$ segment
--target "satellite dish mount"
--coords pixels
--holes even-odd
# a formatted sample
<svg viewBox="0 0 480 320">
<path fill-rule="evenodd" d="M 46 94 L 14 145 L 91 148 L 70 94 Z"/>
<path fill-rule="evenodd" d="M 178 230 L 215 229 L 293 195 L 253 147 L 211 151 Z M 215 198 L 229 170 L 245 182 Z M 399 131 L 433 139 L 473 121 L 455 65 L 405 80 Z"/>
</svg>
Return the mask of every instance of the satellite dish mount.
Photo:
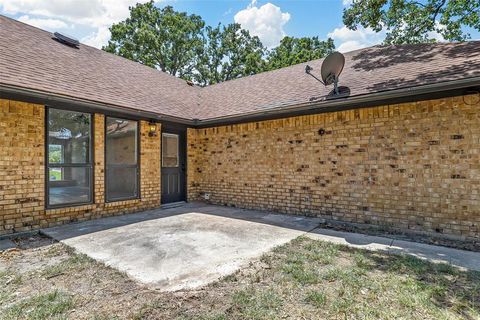
<svg viewBox="0 0 480 320">
<path fill-rule="evenodd" d="M 333 84 L 334 86 L 333 95 L 340 95 L 340 92 L 338 84 L 339 80 L 339 76 L 343 70 L 345 62 L 345 58 L 342 53 L 337 52 L 333 52 L 325 58 L 322 64 L 321 69 L 321 79 L 319 79 L 314 75 L 310 72 L 314 69 L 308 65 L 306 67 L 304 71 L 326 86 Z"/>
<path fill-rule="evenodd" d="M 335 94 L 339 95 L 338 86 L 338 81 L 339 79 L 337 75 L 331 73 L 331 74 L 328 75 L 324 81 L 325 85 L 334 84 L 334 90 Z"/>
</svg>

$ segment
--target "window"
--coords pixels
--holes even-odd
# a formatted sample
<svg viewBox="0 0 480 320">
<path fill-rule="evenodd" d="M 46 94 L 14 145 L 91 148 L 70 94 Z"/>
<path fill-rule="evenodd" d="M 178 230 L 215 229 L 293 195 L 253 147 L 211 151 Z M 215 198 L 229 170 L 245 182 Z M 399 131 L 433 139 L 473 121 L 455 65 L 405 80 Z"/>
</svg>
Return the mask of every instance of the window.
<svg viewBox="0 0 480 320">
<path fill-rule="evenodd" d="M 71 111 L 48 108 L 47 115 L 47 130 L 48 134 L 47 149 L 47 207 L 60 207 L 68 205 L 84 204 L 92 202 L 92 182 L 93 178 L 92 159 L 92 146 L 91 142 L 92 122 L 91 114 Z"/>
<path fill-rule="evenodd" d="M 106 197 L 107 201 L 116 201 L 121 200 L 134 199 L 139 197 L 139 173 L 138 156 L 139 152 L 138 147 L 138 122 L 136 121 L 107 117 L 105 129 L 106 129 Z"/>
<path fill-rule="evenodd" d="M 179 155 L 178 153 L 179 149 L 178 140 L 178 135 L 174 134 L 166 133 L 162 133 L 162 167 L 178 167 L 179 163 Z"/>
</svg>

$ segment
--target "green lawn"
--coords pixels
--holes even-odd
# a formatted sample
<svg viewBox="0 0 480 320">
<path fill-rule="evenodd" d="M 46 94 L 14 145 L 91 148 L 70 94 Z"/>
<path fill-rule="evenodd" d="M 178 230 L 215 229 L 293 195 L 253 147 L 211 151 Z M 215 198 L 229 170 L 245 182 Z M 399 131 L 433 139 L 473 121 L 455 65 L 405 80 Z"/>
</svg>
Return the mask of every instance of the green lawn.
<svg viewBox="0 0 480 320">
<path fill-rule="evenodd" d="M 49 175 L 50 181 L 58 181 L 62 180 L 62 174 L 60 169 L 50 169 L 49 171 Z"/>
</svg>

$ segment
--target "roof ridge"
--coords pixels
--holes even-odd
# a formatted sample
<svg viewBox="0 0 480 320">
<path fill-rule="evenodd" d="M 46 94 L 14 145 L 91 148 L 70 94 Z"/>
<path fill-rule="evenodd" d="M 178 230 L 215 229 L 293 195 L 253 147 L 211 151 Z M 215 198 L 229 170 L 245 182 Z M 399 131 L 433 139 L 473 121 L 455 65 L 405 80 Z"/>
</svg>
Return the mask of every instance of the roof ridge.
<svg viewBox="0 0 480 320">
<path fill-rule="evenodd" d="M 475 40 L 461 41 L 444 42 L 424 43 L 417 43 L 395 44 L 389 44 L 387 45 L 383 44 L 379 44 L 367 47 L 357 49 L 341 53 L 344 55 L 351 55 L 358 52 L 363 51 L 374 48 L 378 48 L 399 47 L 404 46 L 435 45 L 453 45 L 462 43 L 473 42 L 480 42 L 480 38 L 479 40 L 473 39 Z M 280 70 L 285 70 L 296 67 L 300 65 L 317 62 L 325 59 L 327 56 L 320 58 L 307 61 L 280 68 L 269 70 L 254 74 L 245 76 L 216 83 L 203 87 L 204 89 L 217 87 L 227 83 L 231 83 L 234 81 L 251 78 L 256 76 L 263 75 L 270 73 L 278 72 Z"/>
<path fill-rule="evenodd" d="M 0 14 L 0 18 L 2 17 L 7 19 L 13 22 L 18 23 L 30 28 L 35 29 L 44 33 L 51 34 L 53 34 L 52 33 L 46 30 L 40 28 L 36 26 L 28 24 L 28 23 L 15 19 L 11 17 L 5 16 L 7 15 Z"/>
<path fill-rule="evenodd" d="M 220 87 L 225 84 L 241 80 L 247 80 L 257 76 L 264 75 L 282 70 L 286 70 L 300 66 L 305 64 L 317 62 L 326 58 L 324 57 L 303 62 L 288 66 L 266 71 L 220 82 L 202 87 L 197 85 L 189 86 L 185 80 L 161 70 L 121 56 L 92 46 L 84 43 L 80 43 L 80 47 L 86 47 L 106 55 L 112 56 L 116 58 L 120 58 L 123 62 L 128 61 L 128 63 L 134 63 L 137 65 L 154 70 L 163 76 L 166 75 L 180 84 L 181 83 L 187 85 L 190 90 L 203 91 L 203 89 L 214 88 Z M 347 52 L 343 52 L 344 55 L 350 55 L 357 52 L 373 48 L 381 48 L 396 47 L 426 45 L 449 45 L 467 42 L 471 42 L 480 41 L 475 39 L 467 41 L 439 42 L 429 43 L 394 44 L 387 44 L 389 45 L 380 44 L 372 46 L 349 51 Z M 28 27 L 42 32 L 48 34 L 53 34 L 51 32 L 4 15 L 0 14 L 0 17 L 3 17 L 15 23 L 18 23 Z"/>
<path fill-rule="evenodd" d="M 182 82 L 189 87 L 185 80 L 173 75 L 166 72 L 153 67 L 148 66 L 140 62 L 129 59 L 101 49 L 99 49 L 93 46 L 80 42 L 79 47 L 86 47 L 90 49 L 94 50 L 102 54 L 114 57 L 117 59 L 120 58 L 120 60 L 129 63 L 133 63 L 140 66 L 154 70 L 160 74 L 170 77 L 176 81 L 180 83 Z M 18 23 L 46 34 L 51 35 L 53 40 L 53 33 L 47 30 L 42 29 L 38 27 L 10 17 L 0 14 L 0 17 L 3 17 L 15 23 Z"/>
<path fill-rule="evenodd" d="M 224 81 L 209 85 L 208 85 L 202 88 L 216 87 L 225 83 L 230 83 L 237 80 L 250 78 L 253 77 L 260 75 L 264 75 L 270 73 L 277 72 L 280 70 L 285 70 L 291 68 L 297 67 L 300 65 L 311 63 L 322 60 L 324 60 L 327 56 L 320 58 L 298 63 L 284 67 L 279 68 L 271 70 L 264 71 L 259 73 L 249 75 L 237 78 Z M 367 49 L 382 46 L 380 45 L 376 45 L 368 47 L 353 50 L 346 52 L 342 52 L 343 55 L 350 54 Z M 333 52 L 337 52 L 339 51 L 335 51 Z"/>
</svg>

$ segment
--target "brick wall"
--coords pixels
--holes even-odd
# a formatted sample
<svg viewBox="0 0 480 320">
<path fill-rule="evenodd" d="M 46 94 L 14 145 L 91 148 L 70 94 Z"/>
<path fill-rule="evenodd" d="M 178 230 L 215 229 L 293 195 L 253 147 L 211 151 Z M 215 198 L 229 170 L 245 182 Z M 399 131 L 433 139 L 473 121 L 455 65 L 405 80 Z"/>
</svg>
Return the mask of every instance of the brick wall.
<svg viewBox="0 0 480 320">
<path fill-rule="evenodd" d="M 428 101 L 322 114 L 188 131 L 188 200 L 201 200 L 204 193 L 209 193 L 212 203 L 298 214 L 320 216 L 328 219 L 379 225 L 406 230 L 419 230 L 478 239 L 480 234 L 480 104 L 477 97 L 458 97 Z M 148 122 L 140 123 L 141 141 L 140 167 L 141 171 L 141 199 L 109 203 L 104 203 L 104 116 L 98 113 L 94 117 L 95 134 L 94 141 L 94 204 L 62 209 L 45 210 L 44 177 L 44 121 L 45 111 L 44 106 L 0 99 L 0 234 L 25 231 L 63 223 L 137 211 L 160 206 L 160 136 L 148 137 Z"/>
<path fill-rule="evenodd" d="M 0 100 L 0 234 L 8 233 L 14 231 L 24 231 L 39 223 L 45 199 L 43 186 L 44 182 L 44 142 L 37 137 L 44 137 L 44 110 L 42 106 L 10 101 Z"/>
<path fill-rule="evenodd" d="M 0 99 L 0 235 L 9 233 L 26 231 L 59 224 L 143 210 L 160 206 L 160 134 L 155 137 L 148 137 L 148 122 L 140 121 L 140 167 L 141 199 L 106 203 L 104 193 L 104 114 L 94 114 L 94 204 L 59 209 L 45 210 L 45 170 L 44 166 L 45 134 L 45 106 Z M 157 124 L 158 130 L 160 132 L 160 124 Z"/>
<path fill-rule="evenodd" d="M 204 193 L 209 193 L 211 203 L 322 217 L 333 220 L 380 225 L 389 228 L 424 231 L 476 239 L 480 238 L 480 104 L 475 96 L 459 97 L 306 116 L 188 131 L 188 194 L 190 200 L 202 200 Z M 325 132 L 319 135 L 320 128 Z"/>
</svg>

